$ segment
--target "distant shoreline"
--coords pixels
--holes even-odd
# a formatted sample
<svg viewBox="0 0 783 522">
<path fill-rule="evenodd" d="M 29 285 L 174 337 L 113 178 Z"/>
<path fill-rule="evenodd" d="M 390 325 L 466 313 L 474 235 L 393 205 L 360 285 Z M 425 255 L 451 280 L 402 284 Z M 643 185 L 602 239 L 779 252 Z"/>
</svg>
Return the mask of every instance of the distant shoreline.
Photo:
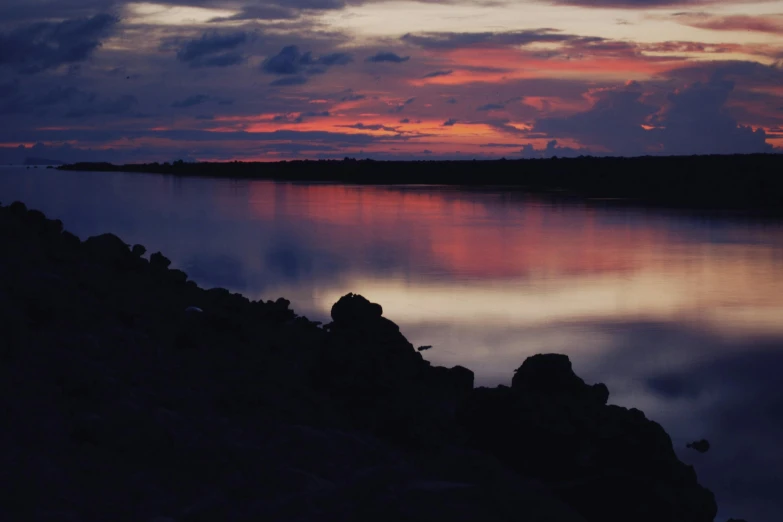
<svg viewBox="0 0 783 522">
<path fill-rule="evenodd" d="M 73 171 L 154 173 L 178 176 L 268 180 L 298 182 L 332 182 L 373 185 L 443 185 L 476 187 L 500 185 L 536 193 L 554 194 L 609 203 L 721 212 L 740 212 L 752 215 L 783 217 L 783 154 L 755 154 L 749 155 L 673 156 L 652 156 L 628 158 L 594 157 L 535 159 L 451 161 L 299 160 L 272 163 L 254 162 L 155 163 L 118 165 L 107 163 L 79 163 L 61 166 L 57 170 Z"/>
</svg>

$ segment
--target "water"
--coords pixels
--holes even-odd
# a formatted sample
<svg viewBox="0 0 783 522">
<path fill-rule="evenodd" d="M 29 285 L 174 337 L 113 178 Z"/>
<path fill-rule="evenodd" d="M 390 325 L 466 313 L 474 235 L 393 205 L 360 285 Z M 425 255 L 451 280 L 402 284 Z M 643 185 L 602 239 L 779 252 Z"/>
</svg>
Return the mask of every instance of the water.
<svg viewBox="0 0 783 522">
<path fill-rule="evenodd" d="M 642 210 L 593 209 L 580 205 L 555 205 L 500 190 L 470 191 L 439 187 L 367 187 L 175 178 L 155 175 L 64 172 L 0 167 L 0 202 L 19 200 L 63 221 L 68 229 L 83 238 L 110 231 L 129 243 L 142 243 L 152 252 L 160 250 L 202 286 L 222 286 L 256 299 L 289 298 L 297 312 L 327 322 L 330 306 L 344 293 L 357 292 L 383 305 L 385 315 L 397 323 L 414 345 L 434 345 L 423 355 L 437 365 L 464 365 L 475 371 L 478 385 L 509 384 L 513 371 L 530 354 L 556 351 L 570 355 L 577 373 L 589 382 L 606 382 L 614 404 L 638 407 L 668 430 L 682 459 L 695 465 L 702 482 L 716 492 L 721 509 L 719 520 L 737 516 L 756 522 L 783 521 L 783 480 L 777 470 L 783 469 L 783 378 L 783 226 L 689 217 Z M 686 443 L 705 436 L 714 446 L 705 456 L 683 449 Z"/>
</svg>

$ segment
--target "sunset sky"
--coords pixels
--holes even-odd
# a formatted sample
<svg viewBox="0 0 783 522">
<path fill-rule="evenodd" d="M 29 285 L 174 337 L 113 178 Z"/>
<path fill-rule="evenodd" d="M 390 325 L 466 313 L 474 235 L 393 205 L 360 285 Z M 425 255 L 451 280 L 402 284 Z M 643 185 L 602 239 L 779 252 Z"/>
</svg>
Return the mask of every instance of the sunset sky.
<svg viewBox="0 0 783 522">
<path fill-rule="evenodd" d="M 597 154 L 617 155 L 770 152 L 783 151 L 783 1 L 555 0 L 432 0 L 410 1 L 346 0 L 174 0 L 153 3 L 116 0 L 2 0 L 0 14 L 0 163 L 18 162 L 29 156 L 75 161 L 268 160 L 304 158 L 511 158 Z"/>
</svg>

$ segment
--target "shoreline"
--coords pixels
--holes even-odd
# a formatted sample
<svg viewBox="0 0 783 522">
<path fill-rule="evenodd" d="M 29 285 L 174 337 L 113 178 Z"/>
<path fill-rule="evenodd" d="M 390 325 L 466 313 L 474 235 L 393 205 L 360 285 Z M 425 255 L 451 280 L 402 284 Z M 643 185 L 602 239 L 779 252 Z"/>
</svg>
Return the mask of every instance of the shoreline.
<svg viewBox="0 0 783 522">
<path fill-rule="evenodd" d="M 337 160 L 300 160 L 270 163 L 249 162 L 199 163 L 182 162 L 115 165 L 108 163 L 79 163 L 55 167 L 63 171 L 119 172 L 161 174 L 188 177 L 207 177 L 221 179 L 264 180 L 288 182 L 318 182 L 369 185 L 433 185 L 471 188 L 502 187 L 555 198 L 612 206 L 647 207 L 713 213 L 739 213 L 753 217 L 783 217 L 783 180 L 777 173 L 783 171 L 783 154 L 754 154 L 750 155 L 700 156 L 653 156 L 626 158 L 606 157 L 463 161 L 409 161 Z"/>
<path fill-rule="evenodd" d="M 147 256 L 143 245 L 129 245 L 110 233 L 80 241 L 61 224 L 17 202 L 0 208 L 0 330 L 6 343 L 0 351 L 0 404 L 10 439 L 0 452 L 7 474 L 14 501 L 1 507 L 10 519 L 65 520 L 93 514 L 96 519 L 187 522 L 199 520 L 436 520 L 594 522 L 713 522 L 717 508 L 713 494 L 699 485 L 694 469 L 678 460 L 666 431 L 638 410 L 607 405 L 609 390 L 602 384 L 589 385 L 573 373 L 568 357 L 550 353 L 521 360 L 510 387 L 475 388 L 470 369 L 435 367 L 425 361 L 378 305 L 352 293 L 342 297 L 331 310 L 332 323 L 320 325 L 296 314 L 285 299 L 253 301 L 222 289 L 201 289 L 159 252 Z M 25 491 L 35 487 L 50 493 L 35 506 L 24 503 Z"/>
</svg>

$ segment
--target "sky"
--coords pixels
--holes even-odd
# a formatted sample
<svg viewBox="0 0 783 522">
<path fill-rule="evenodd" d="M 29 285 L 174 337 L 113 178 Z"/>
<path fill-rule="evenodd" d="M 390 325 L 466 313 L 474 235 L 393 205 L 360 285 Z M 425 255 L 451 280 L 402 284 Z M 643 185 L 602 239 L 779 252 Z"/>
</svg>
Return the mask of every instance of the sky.
<svg viewBox="0 0 783 522">
<path fill-rule="evenodd" d="M 0 16 L 0 163 L 18 163 L 28 156 L 70 161 L 193 161 L 325 159 L 349 157 L 381 159 L 443 159 L 524 158 L 560 156 L 783 152 L 783 0 L 162 0 L 154 3 L 119 0 L 2 0 Z"/>
</svg>

